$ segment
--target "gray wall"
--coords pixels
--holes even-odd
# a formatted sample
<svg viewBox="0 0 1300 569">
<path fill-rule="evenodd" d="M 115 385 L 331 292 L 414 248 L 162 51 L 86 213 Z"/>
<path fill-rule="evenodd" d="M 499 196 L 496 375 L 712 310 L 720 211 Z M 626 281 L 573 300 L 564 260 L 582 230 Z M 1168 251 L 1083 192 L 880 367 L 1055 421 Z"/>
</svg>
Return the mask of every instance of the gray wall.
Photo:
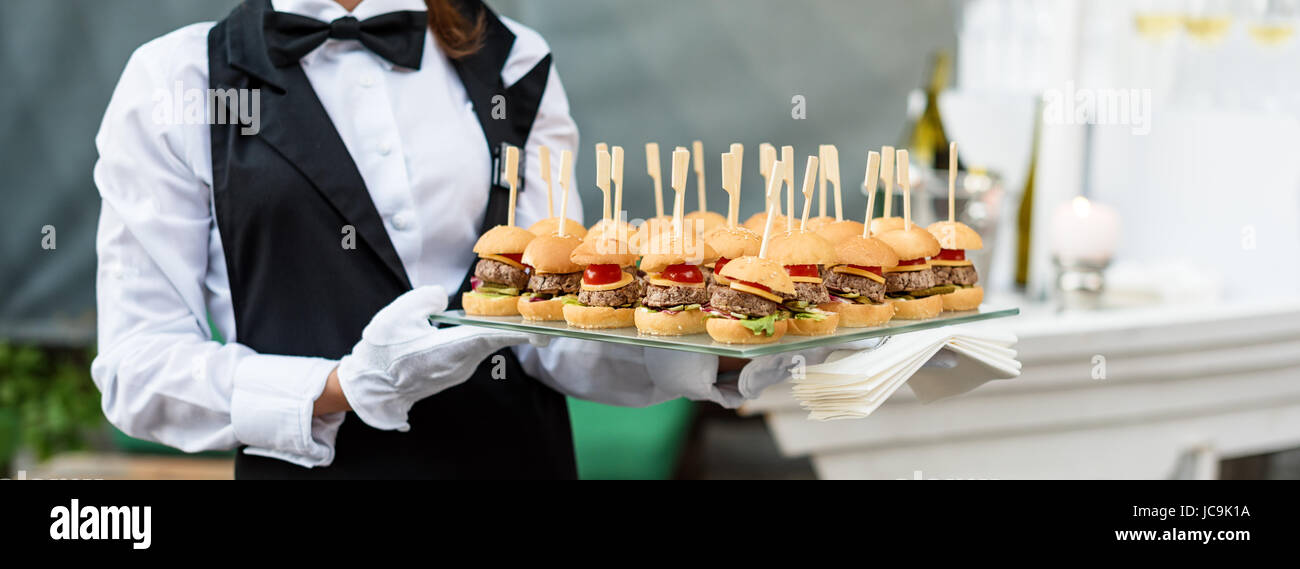
<svg viewBox="0 0 1300 569">
<path fill-rule="evenodd" d="M 842 177 L 851 188 L 861 183 L 866 147 L 895 142 L 902 126 L 905 94 L 920 81 L 927 52 L 955 43 L 950 0 L 887 1 L 669 0 L 644 1 L 504 0 L 493 3 L 499 10 L 539 30 L 550 41 L 583 137 L 578 173 L 585 208 L 598 212 L 591 147 L 598 140 L 628 147 L 626 205 L 634 217 L 647 215 L 652 205 L 644 170 L 643 143 L 658 140 L 665 152 L 698 138 L 705 142 L 710 187 L 720 183 L 718 154 L 732 141 L 746 144 L 744 215 L 758 210 L 757 144 L 795 144 L 800 162 L 822 142 L 840 145 Z M 222 17 L 236 2 L 231 0 L 6 0 L 0 3 L 0 109 L 0 256 L 0 338 L 61 342 L 89 342 L 94 330 L 94 233 L 99 203 L 90 174 L 95 154 L 92 140 L 112 89 L 132 49 L 144 42 L 185 24 Z M 40 248 L 42 226 L 55 225 L 59 247 L 51 252 Z M 808 120 L 791 120 L 792 96 L 803 95 L 807 99 Z M 850 191 L 847 211 L 861 211 L 862 196 Z M 715 208 L 725 203 L 721 190 L 713 189 L 710 199 Z"/>
</svg>

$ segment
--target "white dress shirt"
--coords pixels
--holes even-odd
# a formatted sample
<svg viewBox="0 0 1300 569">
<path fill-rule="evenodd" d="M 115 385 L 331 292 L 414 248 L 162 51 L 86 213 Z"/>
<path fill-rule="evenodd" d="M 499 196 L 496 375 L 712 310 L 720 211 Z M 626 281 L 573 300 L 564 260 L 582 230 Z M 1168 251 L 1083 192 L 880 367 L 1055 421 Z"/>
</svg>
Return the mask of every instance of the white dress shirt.
<svg viewBox="0 0 1300 569">
<path fill-rule="evenodd" d="M 131 57 L 110 102 L 96 140 L 99 158 L 93 173 L 103 201 L 97 240 L 98 356 L 91 367 L 108 419 L 127 434 L 193 452 L 249 445 L 246 451 L 309 466 L 327 465 L 333 460 L 335 436 L 344 414 L 313 418 L 312 407 L 336 361 L 258 353 L 239 343 L 221 239 L 214 219 L 209 125 L 159 111 L 177 91 L 209 89 L 207 39 L 212 22 L 186 27 L 143 45 Z M 490 166 L 486 141 L 465 90 L 449 61 L 428 32 L 420 70 L 398 68 L 351 40 L 329 40 L 302 59 L 302 68 L 354 160 L 413 286 L 438 285 L 455 292 L 474 260 L 472 250 L 486 206 Z M 543 349 L 515 348 L 527 372 L 565 394 L 613 404 L 645 406 L 689 394 L 676 387 L 685 372 L 710 382 L 716 370 L 716 357 L 677 353 L 650 366 L 641 348 L 563 339 Z M 536 157 L 540 145 L 550 146 L 558 173 L 560 150 L 578 151 L 578 134 L 558 75 L 553 67 L 526 149 L 526 191 L 519 196 L 517 222 L 524 227 L 549 215 Z M 515 83 L 550 51 L 540 34 L 502 17 L 517 38 L 502 74 L 507 85 Z M 328 22 L 348 14 L 335 0 L 273 0 L 273 8 Z M 394 10 L 425 10 L 422 0 L 364 0 L 351 14 L 361 20 Z M 580 201 L 571 195 L 569 217 L 582 218 Z M 208 320 L 227 342 L 214 342 Z"/>
</svg>

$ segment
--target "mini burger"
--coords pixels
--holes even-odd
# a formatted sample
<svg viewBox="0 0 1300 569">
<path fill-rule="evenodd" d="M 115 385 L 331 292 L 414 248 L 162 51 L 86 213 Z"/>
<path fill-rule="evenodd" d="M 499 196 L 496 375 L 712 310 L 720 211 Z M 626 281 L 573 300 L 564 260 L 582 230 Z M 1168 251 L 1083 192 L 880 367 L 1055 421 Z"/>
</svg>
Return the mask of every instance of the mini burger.
<svg viewBox="0 0 1300 569">
<path fill-rule="evenodd" d="M 716 287 L 711 294 L 709 306 L 706 310 L 706 328 L 711 337 L 718 342 L 737 344 L 759 344 L 777 342 L 788 329 L 788 313 L 783 306 L 784 299 L 795 296 L 795 284 L 779 262 L 771 259 L 748 256 L 732 260 L 719 269 L 718 274 L 729 280 L 726 287 Z"/>
<path fill-rule="evenodd" d="M 835 247 L 825 239 L 811 232 L 797 232 L 772 237 L 768 247 L 768 258 L 781 263 L 794 284 L 795 292 L 792 298 L 785 299 L 784 306 L 791 314 L 788 331 L 794 335 L 822 335 L 834 333 L 838 325 L 839 317 L 837 313 L 820 309 L 820 305 L 827 304 L 831 300 L 823 279 L 827 267 L 836 264 Z"/>
<path fill-rule="evenodd" d="M 831 243 L 836 245 L 848 239 L 862 235 L 864 230 L 864 225 L 860 222 L 849 220 L 836 221 L 832 217 L 829 222 L 822 224 L 819 229 L 812 230 Z"/>
<path fill-rule="evenodd" d="M 942 311 L 943 302 L 939 295 L 954 291 L 955 287 L 937 286 L 928 259 L 940 253 L 940 243 L 927 231 L 914 225 L 909 229 L 889 231 L 879 235 L 878 239 L 890 247 L 899 257 L 898 266 L 884 269 L 886 296 L 895 308 L 895 317 L 899 319 L 923 319 L 935 317 Z"/>
<path fill-rule="evenodd" d="M 705 320 L 702 308 L 709 300 L 703 265 L 716 259 L 718 254 L 701 238 L 686 233 L 681 241 L 665 233 L 651 243 L 640 263 L 640 269 L 646 273 L 645 279 L 646 285 L 640 305 L 636 310 L 634 320 L 639 332 L 654 335 L 685 335 L 703 333 L 705 329 Z"/>
<path fill-rule="evenodd" d="M 838 313 L 840 317 L 839 326 L 849 328 L 878 326 L 893 318 L 895 310 L 894 304 L 887 301 L 885 271 L 897 266 L 899 259 L 894 250 L 880 240 L 864 237 L 859 233 L 836 243 L 836 265 L 831 268 L 826 277 L 825 284 L 831 296 L 831 302 L 821 305 L 821 309 Z"/>
<path fill-rule="evenodd" d="M 723 226 L 705 235 L 705 242 L 719 255 L 707 275 L 710 295 L 714 286 L 725 286 L 729 283 L 726 278 L 717 274 L 730 260 L 746 256 L 756 256 L 759 252 L 762 240 L 760 235 L 741 226 L 731 227 Z"/>
<path fill-rule="evenodd" d="M 904 229 L 905 222 L 902 217 L 880 217 L 871 220 L 871 234 L 877 236 L 886 232 Z"/>
<path fill-rule="evenodd" d="M 533 268 L 527 284 L 527 291 L 520 296 L 517 303 L 518 312 L 527 320 L 544 321 L 564 321 L 563 308 L 567 301 L 576 301 L 582 280 L 584 267 L 571 261 L 571 253 L 583 240 L 577 236 L 569 235 L 551 234 L 537 237 L 529 243 L 522 256 L 522 263 Z"/>
<path fill-rule="evenodd" d="M 564 319 L 570 325 L 581 328 L 620 328 L 633 326 L 635 307 L 641 296 L 641 286 L 635 275 L 635 265 L 638 257 L 625 241 L 604 237 L 585 240 L 571 252 L 570 259 L 574 264 L 584 267 L 576 299 L 566 299 L 562 310 Z"/>
<path fill-rule="evenodd" d="M 462 295 L 462 304 L 466 314 L 488 316 L 503 316 L 519 314 L 517 307 L 519 296 L 529 282 L 529 269 L 522 261 L 523 252 L 535 237 L 533 233 L 516 226 L 502 225 L 493 228 L 482 235 L 473 248 L 480 258 L 476 265 L 471 283 L 473 290 Z"/>
<path fill-rule="evenodd" d="M 545 236 L 557 233 L 561 222 L 561 217 L 551 217 L 538 221 L 527 229 L 536 236 Z M 588 230 L 575 220 L 563 218 L 564 232 L 567 235 L 575 235 L 580 238 L 584 238 Z"/>
<path fill-rule="evenodd" d="M 977 285 L 978 275 L 974 266 L 966 257 L 966 250 L 973 249 L 977 250 L 983 247 L 981 236 L 964 223 L 943 221 L 931 224 L 927 229 L 938 241 L 941 247 L 939 254 L 930 260 L 937 285 L 945 285 L 957 287 L 954 291 L 941 295 L 944 310 L 951 311 L 975 310 L 983 300 L 983 288 Z"/>
</svg>

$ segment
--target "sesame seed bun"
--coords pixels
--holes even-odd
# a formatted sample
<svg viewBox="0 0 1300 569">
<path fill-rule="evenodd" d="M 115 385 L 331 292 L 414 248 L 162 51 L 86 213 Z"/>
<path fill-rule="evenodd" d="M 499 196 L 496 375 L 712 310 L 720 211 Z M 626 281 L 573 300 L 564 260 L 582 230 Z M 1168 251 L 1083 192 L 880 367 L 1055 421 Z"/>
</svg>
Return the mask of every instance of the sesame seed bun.
<svg viewBox="0 0 1300 569">
<path fill-rule="evenodd" d="M 788 331 L 791 335 L 804 336 L 813 336 L 828 335 L 834 333 L 837 329 L 840 319 L 840 315 L 833 311 L 828 311 L 827 317 L 820 321 L 807 319 L 792 318 L 788 320 Z"/>
<path fill-rule="evenodd" d="M 973 310 L 978 308 L 982 302 L 984 295 L 984 290 L 978 286 L 963 288 L 959 288 L 955 291 L 951 293 L 940 295 L 943 303 L 943 310 L 948 311 L 958 311 Z"/>
<path fill-rule="evenodd" d="M 743 224 L 744 227 L 761 235 L 764 232 L 767 216 L 766 212 L 760 212 L 747 219 Z M 774 231 L 785 227 L 787 223 L 785 215 L 777 214 L 773 221 L 773 225 Z"/>
<path fill-rule="evenodd" d="M 834 246 L 824 238 L 812 232 L 796 232 L 772 236 L 768 245 L 768 258 L 775 260 L 784 265 L 830 265 L 835 263 L 836 255 Z"/>
<path fill-rule="evenodd" d="M 574 249 L 582 243 L 582 239 L 573 235 L 567 235 L 562 237 L 557 234 L 550 234 L 537 237 L 531 241 L 525 249 L 521 259 L 524 264 L 532 266 L 539 273 L 556 273 L 560 274 L 577 272 L 582 270 L 583 266 L 573 262 L 570 257 Z"/>
<path fill-rule="evenodd" d="M 727 222 L 726 218 L 722 215 L 718 213 L 709 211 L 697 211 L 685 214 L 684 219 L 692 223 L 698 232 L 706 234 L 721 226 L 725 226 Z"/>
<path fill-rule="evenodd" d="M 730 227 L 723 226 L 707 234 L 705 240 L 721 258 L 733 259 L 746 256 L 757 256 L 761 246 L 761 236 L 756 233 L 741 226 Z"/>
<path fill-rule="evenodd" d="M 488 296 L 470 292 L 462 294 L 462 306 L 466 314 L 482 316 L 511 316 L 519 314 L 517 307 L 518 297 L 514 296 Z"/>
<path fill-rule="evenodd" d="M 717 260 L 718 253 L 698 234 L 686 232 L 680 240 L 670 233 L 662 233 L 652 239 L 642 251 L 643 255 L 640 266 L 641 270 L 649 272 L 659 272 L 670 265 L 681 264 L 703 265 Z"/>
<path fill-rule="evenodd" d="M 942 248 L 947 249 L 978 250 L 983 248 L 982 237 L 965 223 L 941 221 L 933 223 L 926 228 L 939 242 Z"/>
<path fill-rule="evenodd" d="M 706 330 L 715 341 L 731 344 L 764 344 L 777 342 L 784 336 L 788 329 L 788 320 L 779 320 L 774 323 L 774 333 L 770 335 L 760 333 L 756 334 L 738 321 L 724 318 L 710 318 L 706 321 Z"/>
<path fill-rule="evenodd" d="M 639 332 L 650 335 L 667 336 L 678 336 L 704 333 L 706 329 L 704 313 L 700 310 L 686 310 L 672 313 L 664 311 L 653 311 L 645 307 L 640 307 L 635 310 L 634 323 Z"/>
<path fill-rule="evenodd" d="M 895 230 L 903 229 L 906 221 L 901 217 L 881 217 L 872 219 L 871 224 L 871 232 L 873 235 Z"/>
<path fill-rule="evenodd" d="M 934 256 L 938 254 L 941 248 L 939 242 L 927 231 L 919 226 L 913 225 L 910 230 L 901 229 L 882 233 L 875 237 L 893 249 L 901 260 L 908 260 Z"/>
<path fill-rule="evenodd" d="M 815 232 L 831 243 L 837 243 L 847 238 L 863 235 L 865 227 L 862 223 L 850 220 L 832 221 Z"/>
<path fill-rule="evenodd" d="M 634 318 L 635 308 L 617 308 L 601 306 L 585 306 L 574 304 L 565 304 L 562 309 L 564 320 L 571 326 L 587 329 L 606 329 L 631 327 L 635 325 Z"/>
<path fill-rule="evenodd" d="M 598 238 L 585 240 L 572 251 L 570 258 L 572 262 L 583 267 L 593 264 L 616 264 L 623 267 L 635 265 L 637 260 L 638 256 L 627 242 L 607 237 Z"/>
<path fill-rule="evenodd" d="M 895 251 L 881 240 L 873 238 L 865 238 L 860 235 L 856 235 L 840 241 L 835 245 L 836 259 L 836 264 L 847 264 L 872 267 L 873 266 L 885 268 L 897 266 L 900 258 Z"/>
<path fill-rule="evenodd" d="M 481 255 L 521 254 L 536 235 L 518 226 L 499 225 L 484 233 L 478 240 L 473 248 L 474 253 Z"/>
<path fill-rule="evenodd" d="M 528 231 L 538 236 L 548 235 L 557 232 L 560 225 L 560 217 L 551 217 L 537 222 L 528 228 Z M 564 227 L 566 235 L 575 235 L 580 238 L 585 236 L 588 230 L 575 220 L 569 219 L 565 219 Z"/>
<path fill-rule="evenodd" d="M 553 298 L 548 300 L 532 301 L 527 296 L 520 296 L 517 302 L 517 311 L 525 320 L 538 321 L 564 321 L 563 309 L 565 305 L 563 298 Z"/>
<path fill-rule="evenodd" d="M 932 318 L 939 315 L 943 308 L 943 302 L 940 296 L 936 295 L 923 298 L 910 300 L 892 299 L 887 301 L 895 307 L 895 318 L 902 320 L 915 320 Z"/>
<path fill-rule="evenodd" d="M 757 283 L 767 287 L 777 292 L 792 295 L 795 291 L 795 286 L 781 263 L 772 259 L 749 256 L 732 260 L 723 267 L 719 274 L 726 278 Z"/>
<path fill-rule="evenodd" d="M 891 320 L 895 312 L 895 305 L 889 301 L 878 304 L 871 304 L 836 302 L 831 302 L 819 305 L 820 309 L 840 314 L 839 326 L 846 328 L 858 328 L 879 326 Z"/>
</svg>

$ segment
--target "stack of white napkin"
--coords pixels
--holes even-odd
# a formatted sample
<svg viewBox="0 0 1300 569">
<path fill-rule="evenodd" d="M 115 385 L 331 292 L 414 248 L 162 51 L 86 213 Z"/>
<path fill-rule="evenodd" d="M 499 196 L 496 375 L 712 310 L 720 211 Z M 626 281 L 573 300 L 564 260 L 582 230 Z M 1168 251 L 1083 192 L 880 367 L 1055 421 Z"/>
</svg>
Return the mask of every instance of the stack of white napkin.
<svg viewBox="0 0 1300 569">
<path fill-rule="evenodd" d="M 824 363 L 807 367 L 802 374 L 794 374 L 793 394 L 814 420 L 825 420 L 866 417 L 872 413 L 902 385 L 908 383 L 921 401 L 927 402 L 967 392 L 991 380 L 1018 377 L 1021 365 L 1012 346 L 1018 341 L 1014 334 L 966 327 L 945 327 L 886 338 L 880 346 L 870 350 L 845 350 L 832 353 Z M 933 357 L 935 362 L 922 368 Z"/>
</svg>

